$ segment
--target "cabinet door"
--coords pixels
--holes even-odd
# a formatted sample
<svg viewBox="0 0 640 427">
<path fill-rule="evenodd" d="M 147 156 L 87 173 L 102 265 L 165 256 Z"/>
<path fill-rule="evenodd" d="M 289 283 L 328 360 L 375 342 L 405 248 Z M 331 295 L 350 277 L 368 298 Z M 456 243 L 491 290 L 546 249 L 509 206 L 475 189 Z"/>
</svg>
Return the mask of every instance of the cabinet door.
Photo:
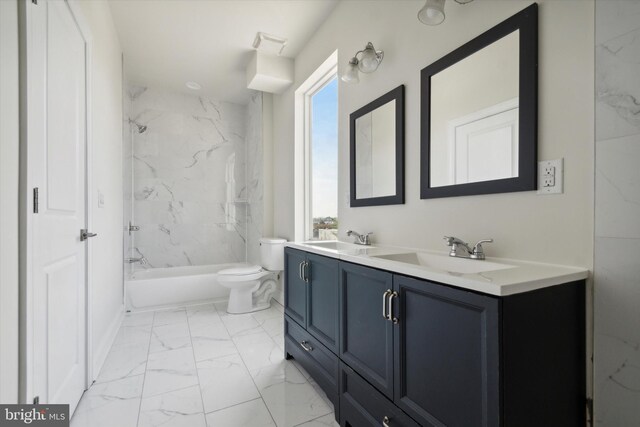
<svg viewBox="0 0 640 427">
<path fill-rule="evenodd" d="M 309 284 L 307 288 L 307 331 L 310 333 L 332 351 L 337 354 L 338 350 L 338 337 L 339 333 L 338 310 L 339 282 L 339 265 L 338 260 L 313 254 L 307 254 Z"/>
<path fill-rule="evenodd" d="M 392 274 L 385 272 L 348 263 L 340 262 L 340 358 L 390 399 L 393 399 L 393 323 L 383 318 L 383 304 L 385 292 L 392 289 Z"/>
<path fill-rule="evenodd" d="M 302 326 L 306 328 L 306 318 L 307 286 L 306 282 L 302 279 L 301 272 L 301 266 L 306 260 L 306 255 L 304 252 L 289 248 L 285 248 L 285 311 L 288 315 Z"/>
<path fill-rule="evenodd" d="M 499 426 L 499 299 L 396 275 L 394 279 L 394 289 L 399 295 L 394 301 L 394 315 L 400 319 L 395 328 L 395 403 L 422 425 L 456 427 L 479 426 Z"/>
</svg>

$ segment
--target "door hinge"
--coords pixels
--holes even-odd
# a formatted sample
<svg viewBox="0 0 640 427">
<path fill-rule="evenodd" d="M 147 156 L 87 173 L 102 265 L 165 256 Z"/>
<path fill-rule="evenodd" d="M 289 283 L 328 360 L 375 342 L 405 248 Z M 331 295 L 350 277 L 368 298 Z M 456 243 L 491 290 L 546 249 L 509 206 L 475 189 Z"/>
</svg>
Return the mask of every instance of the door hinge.
<svg viewBox="0 0 640 427">
<path fill-rule="evenodd" d="M 594 405 L 593 398 L 587 398 L 586 401 L 587 410 L 588 418 L 588 425 L 593 427 L 594 423 Z"/>
<path fill-rule="evenodd" d="M 40 404 L 39 403 L 39 396 L 35 396 L 33 400 L 33 404 L 36 405 Z"/>
<path fill-rule="evenodd" d="M 38 187 L 35 187 L 33 190 L 33 213 L 37 214 L 39 211 L 39 191 Z"/>
</svg>

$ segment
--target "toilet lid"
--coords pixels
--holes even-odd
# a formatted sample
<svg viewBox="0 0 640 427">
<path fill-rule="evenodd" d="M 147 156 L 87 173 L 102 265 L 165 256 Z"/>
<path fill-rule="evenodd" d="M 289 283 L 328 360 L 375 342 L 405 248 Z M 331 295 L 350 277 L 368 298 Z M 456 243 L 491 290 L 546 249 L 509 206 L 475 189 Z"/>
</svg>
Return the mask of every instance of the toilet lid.
<svg viewBox="0 0 640 427">
<path fill-rule="evenodd" d="M 257 265 L 251 265 L 247 266 L 233 268 L 225 269 L 219 271 L 218 274 L 223 275 L 246 275 L 258 273 L 262 270 L 262 267 Z"/>
</svg>

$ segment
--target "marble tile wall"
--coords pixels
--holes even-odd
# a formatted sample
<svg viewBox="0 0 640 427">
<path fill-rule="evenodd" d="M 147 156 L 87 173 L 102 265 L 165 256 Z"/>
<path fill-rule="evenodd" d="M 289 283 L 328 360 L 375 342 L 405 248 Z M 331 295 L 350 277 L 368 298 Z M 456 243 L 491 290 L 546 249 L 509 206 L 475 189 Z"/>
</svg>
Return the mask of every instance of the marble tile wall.
<svg viewBox="0 0 640 427">
<path fill-rule="evenodd" d="M 262 131 L 263 127 L 262 118 L 262 94 L 259 92 L 252 96 L 247 106 L 246 133 L 246 141 L 247 183 L 246 187 L 247 211 L 247 232 L 246 236 L 247 252 L 247 262 L 254 264 L 260 264 L 259 240 L 262 236 L 263 224 L 263 212 L 264 208 L 263 197 L 263 144 Z"/>
<path fill-rule="evenodd" d="M 130 86 L 128 90 L 129 114 L 132 148 L 129 158 L 132 163 L 132 191 L 133 217 L 140 230 L 134 233 L 131 255 L 146 257 L 148 264 L 143 268 L 150 268 L 242 262 L 247 259 L 247 234 L 248 194 L 254 194 L 247 187 L 247 131 L 251 137 L 252 145 L 260 145 L 259 136 L 248 121 L 250 107 L 143 87 Z M 251 159 L 252 164 L 263 164 L 256 159 L 257 151 L 253 148 Z M 251 182 L 258 181 L 257 172 L 251 170 Z M 253 123 L 261 120 L 259 116 L 251 116 Z M 258 97 L 253 97 L 251 102 L 258 103 Z"/>
<path fill-rule="evenodd" d="M 596 426 L 637 426 L 640 419 L 640 261 L 640 143 L 640 0 L 596 0 L 596 169 L 595 210 L 594 347 L 594 398 Z"/>
</svg>

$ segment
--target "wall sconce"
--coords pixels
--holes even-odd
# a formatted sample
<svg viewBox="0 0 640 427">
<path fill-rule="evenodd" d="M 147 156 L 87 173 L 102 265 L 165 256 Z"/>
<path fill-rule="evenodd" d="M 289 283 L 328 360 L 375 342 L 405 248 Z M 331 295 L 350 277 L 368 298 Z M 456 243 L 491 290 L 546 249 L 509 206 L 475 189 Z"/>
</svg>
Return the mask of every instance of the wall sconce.
<svg viewBox="0 0 640 427">
<path fill-rule="evenodd" d="M 433 26 L 441 24 L 445 19 L 444 7 L 445 5 L 445 0 L 426 0 L 426 2 L 422 9 L 418 13 L 418 19 L 424 24 Z M 474 0 L 453 0 L 459 4 L 465 4 L 469 3 Z"/>
<path fill-rule="evenodd" d="M 372 43 L 368 42 L 365 49 L 357 52 L 350 60 L 341 78 L 344 82 L 355 84 L 359 82 L 359 72 L 368 73 L 374 72 L 382 61 L 385 53 L 382 50 L 376 51 Z"/>
</svg>

